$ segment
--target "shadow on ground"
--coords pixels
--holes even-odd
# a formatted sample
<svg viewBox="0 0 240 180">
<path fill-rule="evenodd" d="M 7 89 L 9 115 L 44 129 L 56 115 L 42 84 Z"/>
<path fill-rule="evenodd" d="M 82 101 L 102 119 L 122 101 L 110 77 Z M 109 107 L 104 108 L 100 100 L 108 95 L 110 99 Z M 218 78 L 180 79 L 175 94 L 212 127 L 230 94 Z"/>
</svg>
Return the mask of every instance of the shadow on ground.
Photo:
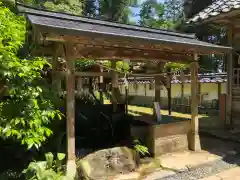
<svg viewBox="0 0 240 180">
<path fill-rule="evenodd" d="M 203 116 L 199 118 L 200 130 L 200 142 L 202 149 L 203 150 L 215 155 L 220 156 L 222 160 L 230 164 L 233 164 L 240 165 L 240 141 L 238 142 L 232 137 L 230 137 L 234 134 L 229 132 L 225 131 L 224 130 L 224 125 L 223 123 L 218 116 Z M 168 122 L 186 120 L 189 118 L 175 117 L 177 116 L 162 115 L 162 118 L 163 122 Z M 150 116 L 150 114 L 148 113 L 142 112 L 135 110 L 129 110 L 129 113 L 138 116 Z M 234 135 L 236 139 L 238 134 L 238 140 L 239 138 L 240 133 Z M 211 132 L 217 132 L 219 135 L 215 135 Z M 223 133 L 221 134 L 226 138 L 222 138 L 219 134 L 219 133 Z"/>
</svg>

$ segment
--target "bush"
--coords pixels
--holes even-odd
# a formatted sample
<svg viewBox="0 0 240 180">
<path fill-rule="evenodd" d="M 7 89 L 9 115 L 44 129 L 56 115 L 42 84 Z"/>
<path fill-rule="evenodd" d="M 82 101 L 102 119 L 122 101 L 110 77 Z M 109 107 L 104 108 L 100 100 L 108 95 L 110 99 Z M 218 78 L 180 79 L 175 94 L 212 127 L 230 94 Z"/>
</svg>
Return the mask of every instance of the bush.
<svg viewBox="0 0 240 180">
<path fill-rule="evenodd" d="M 31 162 L 28 167 L 23 173 L 24 173 L 27 180 L 72 180 L 66 176 L 63 175 L 64 170 L 63 161 L 65 157 L 65 154 L 59 153 L 58 152 L 56 160 L 54 160 L 54 155 L 51 153 L 46 153 L 45 155 L 46 161 Z"/>
</svg>

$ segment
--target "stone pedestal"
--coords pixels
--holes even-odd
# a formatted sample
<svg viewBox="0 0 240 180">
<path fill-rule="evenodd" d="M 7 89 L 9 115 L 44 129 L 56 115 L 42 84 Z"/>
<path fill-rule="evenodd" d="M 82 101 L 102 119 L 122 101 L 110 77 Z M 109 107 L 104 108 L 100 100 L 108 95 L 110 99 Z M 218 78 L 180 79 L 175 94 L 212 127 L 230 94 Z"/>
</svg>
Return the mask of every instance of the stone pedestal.
<svg viewBox="0 0 240 180">
<path fill-rule="evenodd" d="M 150 153 L 154 156 L 158 156 L 163 154 L 181 150 L 188 150 L 189 144 L 189 140 L 188 135 L 190 131 L 190 120 L 182 120 L 184 121 L 166 123 L 162 124 L 157 124 L 155 123 L 137 126 L 132 126 L 131 128 L 131 132 L 132 136 L 138 139 L 142 142 L 142 144 L 148 147 Z"/>
</svg>

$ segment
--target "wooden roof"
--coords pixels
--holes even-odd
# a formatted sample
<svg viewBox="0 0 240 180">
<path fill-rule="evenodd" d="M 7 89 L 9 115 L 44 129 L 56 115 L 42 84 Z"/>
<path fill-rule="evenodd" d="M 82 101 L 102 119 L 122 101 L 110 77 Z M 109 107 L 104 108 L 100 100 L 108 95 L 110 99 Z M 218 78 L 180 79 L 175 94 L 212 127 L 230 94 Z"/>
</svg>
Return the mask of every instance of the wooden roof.
<svg viewBox="0 0 240 180">
<path fill-rule="evenodd" d="M 67 14 L 41 10 L 18 4 L 17 7 L 19 12 L 24 14 L 32 28 L 31 37 L 35 43 L 40 44 L 42 47 L 37 49 L 42 53 L 49 53 L 49 55 L 53 52 L 51 48 L 54 42 L 59 42 L 63 43 L 70 42 L 75 44 L 79 57 L 101 59 L 120 59 L 143 60 L 180 61 L 188 62 L 192 60 L 192 54 L 196 52 L 201 54 L 218 53 L 226 53 L 232 50 L 231 48 L 212 44 L 197 40 L 194 35 L 158 29 L 154 29 L 105 21 L 76 16 Z"/>
<path fill-rule="evenodd" d="M 237 13 L 239 16 L 240 12 L 240 0 L 215 0 L 213 3 L 198 13 L 187 21 L 188 23 L 195 22 L 206 22 L 213 21 L 217 19 L 224 18 L 232 16 L 235 16 Z"/>
</svg>

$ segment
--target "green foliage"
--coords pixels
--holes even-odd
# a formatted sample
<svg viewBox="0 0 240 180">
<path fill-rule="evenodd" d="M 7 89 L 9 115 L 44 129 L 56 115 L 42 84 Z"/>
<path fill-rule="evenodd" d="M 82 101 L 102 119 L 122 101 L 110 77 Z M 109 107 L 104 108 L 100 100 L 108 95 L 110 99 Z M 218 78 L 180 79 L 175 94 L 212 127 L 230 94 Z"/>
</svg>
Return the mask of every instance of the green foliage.
<svg viewBox="0 0 240 180">
<path fill-rule="evenodd" d="M 23 17 L 18 17 L 7 8 L 0 4 L 0 59 L 1 63 L 0 68 L 0 81 L 4 84 L 0 87 L 2 92 L 0 98 L 4 96 L 9 98 L 0 101 L 0 136 L 5 139 L 8 138 L 12 138 L 17 140 L 24 144 L 28 145 L 28 149 L 34 146 L 38 148 L 45 139 L 53 133 L 48 127 L 48 123 L 49 125 L 53 119 L 61 119 L 61 113 L 57 110 L 53 102 L 56 93 L 51 92 L 45 80 L 41 75 L 42 70 L 47 61 L 41 58 L 30 59 L 19 59 L 17 55 L 19 48 L 21 48 L 24 42 L 25 36 L 25 21 Z"/>
<path fill-rule="evenodd" d="M 28 180 L 71 180 L 71 179 L 63 175 L 63 161 L 65 158 L 65 154 L 59 153 L 58 152 L 56 160 L 54 160 L 54 155 L 51 153 L 46 153 L 45 155 L 46 161 L 31 162 L 26 170 L 23 172 Z"/>
<path fill-rule="evenodd" d="M 57 0 L 53 2 L 51 1 L 45 1 L 47 2 L 43 3 L 44 7 L 50 10 L 55 11 L 68 13 L 78 15 L 82 15 L 83 11 L 83 7 L 84 5 L 82 1 L 80 0 Z"/>
<path fill-rule="evenodd" d="M 139 140 L 135 140 L 133 141 L 134 147 L 134 149 L 139 153 L 144 156 L 146 155 L 150 155 L 150 154 L 147 147 L 141 144 Z"/>
<path fill-rule="evenodd" d="M 97 0 L 86 0 L 84 6 L 83 15 L 85 16 L 92 17 L 96 17 L 97 13 L 97 5 L 96 7 Z"/>
<path fill-rule="evenodd" d="M 164 68 L 167 69 L 167 68 L 171 68 L 172 73 L 174 71 L 175 72 L 180 70 L 184 70 L 188 68 L 189 66 L 189 64 L 185 64 L 177 63 L 170 62 L 166 63 Z"/>
<path fill-rule="evenodd" d="M 156 28 L 172 29 L 173 25 L 174 25 L 172 21 L 168 19 L 165 18 L 165 12 L 166 10 L 164 4 L 160 3 L 159 3 L 156 1 L 146 1 L 141 5 L 140 16 L 140 22 L 139 20 L 140 25 L 149 27 Z"/>
<path fill-rule="evenodd" d="M 177 22 L 183 18 L 183 1 L 181 0 L 168 0 L 164 2 L 165 10 L 165 15 L 168 20 L 173 22 L 174 24 L 179 23 Z"/>
<path fill-rule="evenodd" d="M 180 8 L 181 7 L 181 3 L 177 0 L 170 0 L 165 2 L 165 4 L 161 3 L 158 2 L 153 0 L 154 1 L 146 1 L 141 5 L 140 16 L 140 22 L 139 20 L 140 25 L 154 28 L 173 29 L 180 20 L 182 12 Z M 165 65 L 165 69 L 168 67 L 175 71 L 186 67 L 187 66 L 179 63 L 168 63 Z"/>
<path fill-rule="evenodd" d="M 75 68 L 80 71 L 83 71 L 88 69 L 92 67 L 95 63 L 95 61 L 94 60 L 82 59 L 78 61 L 77 59 L 75 62 Z"/>
<path fill-rule="evenodd" d="M 100 100 L 100 92 L 98 91 L 94 91 L 94 94 L 97 99 Z M 103 100 L 108 100 L 108 99 L 106 95 L 106 94 L 103 93 Z"/>
<path fill-rule="evenodd" d="M 129 0 L 100 0 L 99 2 L 100 6 L 99 10 L 100 14 L 100 16 L 104 19 L 112 21 L 127 23 L 129 22 L 129 18 L 128 16 L 130 12 L 129 7 Z"/>
<path fill-rule="evenodd" d="M 121 61 L 118 61 L 116 65 L 116 68 L 118 72 L 122 72 L 125 73 L 129 72 L 130 68 L 129 63 Z M 111 61 L 103 61 L 104 66 L 108 68 L 111 68 Z"/>
</svg>

